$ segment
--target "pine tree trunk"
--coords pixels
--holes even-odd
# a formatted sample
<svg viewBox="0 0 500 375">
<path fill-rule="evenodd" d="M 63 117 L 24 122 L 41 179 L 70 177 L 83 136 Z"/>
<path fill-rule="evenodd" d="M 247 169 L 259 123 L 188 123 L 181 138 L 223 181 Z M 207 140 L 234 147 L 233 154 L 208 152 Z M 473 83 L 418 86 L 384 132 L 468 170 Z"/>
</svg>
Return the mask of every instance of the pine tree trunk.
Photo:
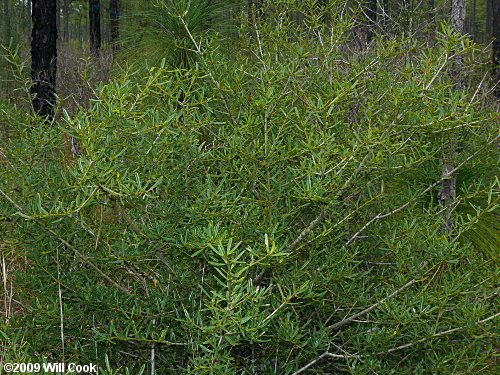
<svg viewBox="0 0 500 375">
<path fill-rule="evenodd" d="M 446 143 L 442 167 L 442 183 L 440 192 L 438 194 L 438 201 L 443 206 L 445 221 L 443 228 L 444 232 L 448 234 L 453 230 L 454 223 L 453 214 L 453 209 L 455 201 L 456 193 L 457 173 L 452 171 L 456 168 L 457 150 L 457 138 L 452 134 L 449 138 L 445 139 Z M 464 0 L 452 0 L 451 17 L 452 26 L 457 32 L 462 34 L 464 30 L 466 4 Z M 461 57 L 456 57 L 453 62 L 451 73 L 452 79 L 454 83 L 454 90 L 462 90 L 464 85 L 462 70 L 463 61 Z"/>
<path fill-rule="evenodd" d="M 113 51 L 116 52 L 119 47 L 118 43 L 119 33 L 119 26 L 120 8 L 120 4 L 119 0 L 110 0 L 109 11 L 110 9 L 110 30 L 111 42 L 113 47 Z"/>
<path fill-rule="evenodd" d="M 32 101 L 35 112 L 48 120 L 52 119 L 54 114 L 56 80 L 57 54 L 56 44 L 57 40 L 56 15 L 56 0 L 32 0 L 32 23 L 33 27 L 32 31 L 31 54 L 32 61 L 31 70 L 31 76 L 33 84 L 31 90 L 33 97 Z"/>
<path fill-rule="evenodd" d="M 436 10 L 435 5 L 435 0 L 428 0 L 428 8 L 429 6 L 428 13 L 428 25 L 427 40 L 431 45 L 433 40 L 435 36 L 435 14 Z"/>
<path fill-rule="evenodd" d="M 64 0 L 63 7 L 65 8 L 63 9 L 64 15 L 64 38 L 67 42 L 70 38 L 70 9 L 68 1 L 70 0 Z"/>
<path fill-rule="evenodd" d="M 494 93 L 497 98 L 500 99 L 500 1 L 492 1 L 492 11 L 491 16 L 492 20 L 491 25 L 491 32 L 494 39 L 492 45 L 492 54 L 493 70 L 492 68 L 493 81 L 495 85 Z"/>
<path fill-rule="evenodd" d="M 32 28 L 31 13 L 31 0 L 27 0 L 26 3 L 26 14 L 27 20 L 28 30 L 27 34 L 30 35 L 31 33 Z"/>
<path fill-rule="evenodd" d="M 492 36 L 492 19 L 493 5 L 493 0 L 486 0 L 486 41 L 488 44 L 491 40 Z"/>
<path fill-rule="evenodd" d="M 89 0 L 89 22 L 90 42 L 90 46 L 91 54 L 96 57 L 99 56 L 99 52 L 101 45 L 100 15 L 100 0 Z"/>
<path fill-rule="evenodd" d="M 8 0 L 4 0 L 3 4 L 4 12 L 3 19 L 4 17 L 4 33 L 5 41 L 8 43 L 10 39 L 11 33 L 10 34 L 11 29 L 10 20 L 9 3 Z"/>
<path fill-rule="evenodd" d="M 56 26 L 57 30 L 59 30 L 61 29 L 60 24 L 60 18 L 61 14 L 60 13 L 61 9 L 60 4 L 60 0 L 56 0 Z"/>
<path fill-rule="evenodd" d="M 472 39 L 477 40 L 476 20 L 476 0 L 472 0 L 471 6 L 470 25 L 470 33 L 472 37 Z"/>
</svg>

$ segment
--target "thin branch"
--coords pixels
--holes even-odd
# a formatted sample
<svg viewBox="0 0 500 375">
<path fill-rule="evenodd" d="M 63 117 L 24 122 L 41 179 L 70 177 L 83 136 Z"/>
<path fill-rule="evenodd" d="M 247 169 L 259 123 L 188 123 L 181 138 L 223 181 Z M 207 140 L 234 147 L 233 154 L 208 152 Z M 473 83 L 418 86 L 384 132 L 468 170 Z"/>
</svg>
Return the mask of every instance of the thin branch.
<svg viewBox="0 0 500 375">
<path fill-rule="evenodd" d="M 349 323 L 359 317 L 368 313 L 381 305 L 391 298 L 395 296 L 416 282 L 417 280 L 413 279 L 403 286 L 388 296 L 371 306 L 366 309 L 332 325 L 327 327 L 328 330 L 331 330 L 339 328 L 344 325 Z"/>
<path fill-rule="evenodd" d="M 432 338 L 439 337 L 445 335 L 465 329 L 468 326 L 461 326 L 434 334 L 429 337 L 423 338 L 416 341 L 412 343 L 405 344 L 382 352 L 375 353 L 375 355 L 382 355 L 387 354 L 414 346 L 418 344 L 426 341 Z M 499 312 L 489 317 L 475 323 L 476 325 L 481 324 L 500 316 L 500 312 Z"/>
<path fill-rule="evenodd" d="M 23 212 L 23 209 L 12 200 L 4 191 L 0 189 L 0 194 L 2 194 L 17 210 Z"/>
<path fill-rule="evenodd" d="M 312 361 L 307 364 L 292 374 L 292 375 L 296 375 L 301 373 L 320 361 L 324 358 L 328 358 L 326 357 L 338 359 L 353 358 L 361 358 L 358 356 L 345 354 L 343 355 L 336 354 L 328 352 L 322 353 L 319 357 Z"/>
<path fill-rule="evenodd" d="M 468 327 L 465 326 L 455 328 L 439 332 L 429 337 L 420 339 L 420 340 L 393 348 L 386 351 L 383 351 L 371 354 L 361 355 L 356 355 L 347 353 L 346 351 L 344 355 L 335 354 L 329 352 L 325 352 L 319 356 L 314 360 L 310 362 L 295 372 L 291 375 L 296 375 L 303 372 L 309 368 L 323 359 L 327 357 L 337 359 L 359 359 L 368 357 L 376 355 L 385 355 L 397 351 L 405 349 L 426 341 L 432 338 L 443 336 L 448 334 L 462 330 Z M 481 324 L 500 316 L 500 312 L 489 317 L 479 321 L 475 323 L 476 325 Z"/>
<path fill-rule="evenodd" d="M 400 211 L 408 206 L 412 202 L 419 197 L 428 192 L 436 186 L 440 184 L 447 179 L 456 172 L 464 165 L 477 155 L 477 154 L 483 150 L 482 147 L 472 154 L 450 171 L 444 176 L 440 179 L 429 186 L 410 200 L 405 203 L 399 207 L 387 213 L 380 212 L 370 220 L 347 241 L 345 245 L 348 245 L 354 241 L 367 227 L 377 220 L 383 218 L 390 216 Z M 486 144 L 491 144 L 500 138 L 500 135 L 498 135 L 491 140 Z"/>
<path fill-rule="evenodd" d="M 57 267 L 57 272 L 58 294 L 59 305 L 60 319 L 60 332 L 61 346 L 63 363 L 65 360 L 65 343 L 64 336 L 65 338 L 64 331 L 64 312 L 63 307 L 62 294 L 60 278 L 60 271 L 59 252 L 59 248 L 57 248 L 57 255 L 56 259 Z"/>
<path fill-rule="evenodd" d="M 60 237 L 51 229 L 47 227 L 36 218 L 32 218 L 32 220 L 54 236 L 58 240 L 64 245 L 75 253 L 75 255 L 87 264 L 92 268 L 100 275 L 108 281 L 118 289 L 122 291 L 128 295 L 131 295 L 130 291 L 125 288 L 112 279 L 101 270 L 97 266 L 91 262 L 89 258 L 85 256 L 81 253 L 72 245 L 67 241 Z M 24 213 L 23 208 L 16 204 L 5 192 L 0 189 L 0 194 L 4 196 L 19 212 Z"/>
<path fill-rule="evenodd" d="M 81 253 L 72 245 L 68 242 L 62 238 L 58 237 L 56 233 L 52 230 L 39 223 L 45 229 L 52 234 L 62 243 L 73 251 L 77 257 L 87 264 L 92 268 L 100 275 L 113 285 L 118 289 L 122 291 L 128 295 L 131 295 L 130 291 L 125 288 L 112 279 L 102 271 L 85 256 Z"/>
<path fill-rule="evenodd" d="M 290 245 L 285 251 L 285 252 L 290 253 L 297 247 L 297 245 L 301 243 L 303 239 L 315 229 L 326 215 L 326 209 L 324 208 L 323 207 L 319 215 L 314 219 L 311 222 Z"/>
</svg>

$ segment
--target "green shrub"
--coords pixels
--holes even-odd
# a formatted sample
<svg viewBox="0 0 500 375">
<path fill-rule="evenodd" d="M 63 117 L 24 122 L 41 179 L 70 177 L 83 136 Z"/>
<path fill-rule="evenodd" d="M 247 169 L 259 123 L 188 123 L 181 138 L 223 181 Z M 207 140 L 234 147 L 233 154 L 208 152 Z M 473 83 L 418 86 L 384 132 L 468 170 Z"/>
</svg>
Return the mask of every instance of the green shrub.
<svg viewBox="0 0 500 375">
<path fill-rule="evenodd" d="M 1 327 L 10 344 L 5 350 L 53 361 L 60 360 L 63 333 L 65 359 L 85 363 L 97 360 L 105 373 L 138 373 L 150 368 L 153 354 L 157 373 L 228 374 L 265 373 L 331 372 L 352 374 L 491 373 L 496 333 L 495 251 L 480 251 L 489 237 L 474 242 L 464 240 L 463 232 L 483 219 L 481 213 L 494 210 L 498 184 L 488 167 L 484 172 L 476 165 L 495 164 L 491 158 L 495 143 L 492 115 L 476 109 L 476 100 L 467 93 L 456 93 L 446 72 L 453 51 L 463 44 L 465 53 L 474 47 L 445 28 L 437 45 L 429 52 L 415 41 L 379 38 L 375 47 L 358 54 L 346 52 L 348 19 L 329 30 L 313 17 L 305 23 L 305 31 L 291 44 L 289 27 L 278 1 L 275 23 L 269 22 L 238 47 L 244 50 L 237 56 L 227 56 L 208 43 L 204 48 L 192 41 L 200 62 L 190 70 L 172 70 L 163 65 L 141 72 L 124 71 L 119 77 L 98 88 L 89 109 L 48 124 L 3 105 L 1 121 L 9 127 L 2 141 L 1 218 L 4 251 L 26 260 L 15 265 L 15 284 L 23 312 Z M 456 162 L 460 172 L 471 168 L 466 185 L 460 185 L 454 232 L 448 236 L 441 231 L 444 218 L 435 198 L 441 179 L 440 160 L 449 137 L 456 137 L 464 146 Z M 472 196 L 476 217 L 465 211 Z M 65 144 L 76 144 L 80 152 L 75 156 Z"/>
</svg>

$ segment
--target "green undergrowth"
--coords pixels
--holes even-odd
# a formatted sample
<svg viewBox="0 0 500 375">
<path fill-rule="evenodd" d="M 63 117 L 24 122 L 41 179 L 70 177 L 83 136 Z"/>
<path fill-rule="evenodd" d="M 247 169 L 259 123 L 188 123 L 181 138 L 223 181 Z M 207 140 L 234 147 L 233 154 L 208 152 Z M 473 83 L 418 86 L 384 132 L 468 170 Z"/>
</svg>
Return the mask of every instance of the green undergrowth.
<svg viewBox="0 0 500 375">
<path fill-rule="evenodd" d="M 17 306 L 0 328 L 3 358 L 7 361 L 99 363 L 103 374 L 149 373 L 154 363 L 156 374 L 271 374 L 314 373 L 365 374 L 493 373 L 497 329 L 498 231 L 494 231 L 497 200 L 495 114 L 481 107 L 471 93 L 455 91 L 447 73 L 451 54 L 461 44 L 465 53 L 476 47 L 445 28 L 430 53 L 414 40 L 382 38 L 361 56 L 344 52 L 349 20 L 332 30 L 321 29 L 312 18 L 310 28 L 326 34 L 304 35 L 290 44 L 287 25 L 269 25 L 256 37 L 240 41 L 244 53 L 227 56 L 208 43 L 199 48 L 196 65 L 189 70 L 172 68 L 165 63 L 146 70 L 126 70 L 96 89 L 90 105 L 70 114 L 59 108 L 58 121 L 43 122 L 12 106 L 1 105 L 0 242 Z M 443 234 L 444 210 L 437 204 L 443 149 L 453 136 L 463 148 L 457 153 L 458 179 L 454 230 Z"/>
</svg>

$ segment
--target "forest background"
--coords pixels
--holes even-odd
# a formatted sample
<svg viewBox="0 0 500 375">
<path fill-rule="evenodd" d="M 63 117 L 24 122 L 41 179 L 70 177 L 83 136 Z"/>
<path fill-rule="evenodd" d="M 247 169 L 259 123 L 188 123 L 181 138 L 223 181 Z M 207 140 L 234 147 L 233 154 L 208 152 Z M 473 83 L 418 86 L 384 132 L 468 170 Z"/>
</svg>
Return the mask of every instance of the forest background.
<svg viewBox="0 0 500 375">
<path fill-rule="evenodd" d="M 166 0 L 3 0 L 1 26 L 3 44 L 0 65 L 0 240 L 2 282 L 0 336 L 1 363 L 77 362 L 99 364 L 101 374 L 494 374 L 498 369 L 498 190 L 498 115 L 500 91 L 500 2 L 493 0 L 278 0 L 274 1 Z"/>
</svg>

